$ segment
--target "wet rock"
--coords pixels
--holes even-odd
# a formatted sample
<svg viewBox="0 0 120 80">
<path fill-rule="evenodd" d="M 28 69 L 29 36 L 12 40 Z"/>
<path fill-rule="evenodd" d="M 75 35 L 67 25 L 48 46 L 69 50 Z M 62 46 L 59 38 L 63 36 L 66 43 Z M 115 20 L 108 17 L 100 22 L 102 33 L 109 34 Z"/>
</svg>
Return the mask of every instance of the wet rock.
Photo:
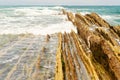
<svg viewBox="0 0 120 80">
<path fill-rule="evenodd" d="M 75 19 L 75 17 L 73 13 L 69 12 L 67 12 L 67 16 L 69 21 L 71 21 L 74 25 Z"/>
<path fill-rule="evenodd" d="M 83 15 L 79 14 L 75 14 L 76 20 L 77 22 L 79 18 L 79 22 L 80 21 L 86 25 L 89 25 L 89 23 Z"/>
<path fill-rule="evenodd" d="M 62 12 L 65 16 L 67 13 L 68 12 L 64 9 L 62 9 Z"/>
<path fill-rule="evenodd" d="M 45 47 L 42 47 L 41 52 L 44 53 L 45 53 L 46 49 Z"/>
<path fill-rule="evenodd" d="M 114 32 L 120 37 L 120 26 L 111 26 L 111 30 L 112 28 Z"/>
<path fill-rule="evenodd" d="M 101 28 L 97 28 L 96 31 L 105 39 L 110 41 L 112 45 L 117 45 L 118 46 L 119 45 L 117 41 L 115 39 L 119 37 L 113 34 L 115 33 L 112 33 L 110 30 L 106 31 L 102 26 Z"/>
<path fill-rule="evenodd" d="M 120 51 L 120 47 L 119 43 L 120 39 L 120 27 L 116 26 L 117 27 L 110 26 L 105 20 L 101 18 L 98 14 L 94 13 L 84 15 L 84 16 L 79 13 L 75 14 L 75 17 L 72 12 L 67 12 L 67 14 L 68 20 L 72 22 L 77 28 L 78 34 L 76 34 L 73 30 L 72 32 L 68 34 L 68 33 L 61 34 L 60 38 L 61 42 L 59 49 L 58 48 L 59 53 L 57 53 L 59 57 L 60 60 L 57 60 L 58 62 L 56 67 L 57 71 L 56 76 L 60 75 L 59 78 L 61 75 L 61 80 L 82 80 L 80 79 L 87 80 L 119 80 L 120 78 Z M 90 30 L 93 29 L 95 30 Z M 63 64 L 61 65 L 58 64 Z"/>
<path fill-rule="evenodd" d="M 62 57 L 61 59 L 62 51 L 61 53 L 62 43 L 61 44 L 62 40 L 61 37 L 62 39 L 61 35 L 62 36 L 60 32 L 59 34 L 59 42 L 57 50 L 56 59 L 56 69 L 55 76 L 55 80 L 59 80 L 57 79 L 62 80 L 64 80 L 63 72 L 62 63 Z"/>
<path fill-rule="evenodd" d="M 110 27 L 110 25 L 103 19 L 97 14 L 95 13 L 90 13 L 92 14 L 87 14 L 85 15 L 93 20 L 92 23 L 93 21 L 95 25 L 96 24 L 100 26 L 101 27 Z"/>
<path fill-rule="evenodd" d="M 47 34 L 46 37 L 46 42 L 48 42 L 50 38 L 50 35 Z"/>
</svg>

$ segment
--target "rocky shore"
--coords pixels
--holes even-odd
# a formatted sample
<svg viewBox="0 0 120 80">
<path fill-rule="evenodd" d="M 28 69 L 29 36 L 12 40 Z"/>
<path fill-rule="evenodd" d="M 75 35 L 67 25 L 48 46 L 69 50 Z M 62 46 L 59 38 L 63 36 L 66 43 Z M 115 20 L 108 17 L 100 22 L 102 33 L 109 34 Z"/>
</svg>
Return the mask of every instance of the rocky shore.
<svg viewBox="0 0 120 80">
<path fill-rule="evenodd" d="M 58 38 L 57 34 L 51 35 L 39 35 L 25 34 L 22 34 L 18 35 L 0 35 L 0 39 L 2 44 L 0 46 L 0 80 L 48 80 L 46 79 L 54 80 L 55 71 L 56 59 L 56 51 L 58 42 Z"/>
<path fill-rule="evenodd" d="M 23 34 L 17 35 L 0 35 L 0 41 L 1 39 L 0 46 L 0 80 L 120 80 L 120 26 L 112 26 L 98 15 L 98 14 L 94 13 L 83 15 L 79 13 L 75 13 L 69 12 L 62 10 L 62 14 L 60 13 L 59 15 L 66 15 L 68 19 L 67 20 L 71 21 L 76 28 L 77 30 L 77 34 L 73 29 L 70 33 L 64 32 L 65 33 L 60 33 L 44 35 Z"/>
<path fill-rule="evenodd" d="M 73 14 L 73 13 L 62 10 L 64 15 L 67 15 L 69 21 L 70 21 L 76 26 L 78 33 L 76 33 L 73 31 L 70 33 L 59 34 L 59 44 L 57 52 L 57 58 L 56 71 L 55 80 L 97 80 L 120 80 L 120 26 L 112 26 L 99 16 L 98 14 L 94 13 L 83 15 L 82 15 L 79 13 Z"/>
</svg>

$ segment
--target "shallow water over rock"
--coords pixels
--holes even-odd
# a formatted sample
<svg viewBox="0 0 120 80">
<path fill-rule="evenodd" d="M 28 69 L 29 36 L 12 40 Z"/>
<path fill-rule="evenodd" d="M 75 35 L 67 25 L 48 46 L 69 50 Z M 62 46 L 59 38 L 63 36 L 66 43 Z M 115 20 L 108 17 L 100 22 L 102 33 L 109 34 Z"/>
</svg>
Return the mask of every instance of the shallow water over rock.
<svg viewBox="0 0 120 80">
<path fill-rule="evenodd" d="M 46 36 L 37 36 L 31 35 L 27 36 L 25 35 L 18 39 L 19 35 L 16 37 L 18 38 L 10 42 L 8 40 L 8 43 L 6 42 L 5 46 L 2 46 L 0 52 L 0 80 L 27 80 L 27 79 L 31 80 L 35 79 L 33 80 L 41 79 L 39 80 L 54 79 L 55 70 L 56 56 L 56 50 L 58 42 L 57 34 L 55 35 L 51 35 L 49 40 L 50 41 L 46 42 Z M 44 51 L 43 49 L 44 47 Z"/>
</svg>

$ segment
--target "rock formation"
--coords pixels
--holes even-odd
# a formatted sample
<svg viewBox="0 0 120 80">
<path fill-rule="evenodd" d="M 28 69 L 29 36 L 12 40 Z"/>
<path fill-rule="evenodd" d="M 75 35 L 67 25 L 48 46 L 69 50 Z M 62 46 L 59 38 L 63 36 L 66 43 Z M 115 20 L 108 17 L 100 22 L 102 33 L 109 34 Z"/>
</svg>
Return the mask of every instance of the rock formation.
<svg viewBox="0 0 120 80">
<path fill-rule="evenodd" d="M 70 12 L 68 12 L 64 10 L 65 15 L 67 15 L 69 21 L 71 21 L 77 28 L 78 33 L 76 33 L 73 31 L 70 33 L 65 33 L 60 35 L 62 36 L 59 36 L 61 41 L 60 40 L 59 48 L 57 54 L 57 56 L 60 56 L 57 59 L 57 64 L 58 62 L 56 69 L 57 69 L 56 74 L 57 74 L 56 77 L 58 76 L 62 78 L 59 80 L 119 80 L 120 78 L 120 26 L 112 26 L 99 16 L 98 14 L 94 13 L 84 15 L 84 16 L 79 13 L 78 13 L 74 15 Z M 54 80 L 58 80 L 57 78 Z M 62 72 L 61 70 L 62 68 Z M 58 75 L 59 74 L 61 75 Z"/>
<path fill-rule="evenodd" d="M 63 33 L 49 34 L 45 36 L 43 35 L 22 34 L 18 35 L 0 35 L 1 41 L 5 41 L 4 43 L 0 45 L 1 49 L 0 54 L 0 80 L 120 80 L 120 26 L 112 26 L 99 16 L 98 14 L 94 13 L 83 15 L 79 13 L 73 14 L 72 12 L 68 12 L 64 10 L 62 10 L 64 15 L 68 16 L 68 20 L 72 22 L 75 26 L 77 30 L 76 34 L 73 30 L 69 33 L 64 32 L 64 35 Z"/>
</svg>

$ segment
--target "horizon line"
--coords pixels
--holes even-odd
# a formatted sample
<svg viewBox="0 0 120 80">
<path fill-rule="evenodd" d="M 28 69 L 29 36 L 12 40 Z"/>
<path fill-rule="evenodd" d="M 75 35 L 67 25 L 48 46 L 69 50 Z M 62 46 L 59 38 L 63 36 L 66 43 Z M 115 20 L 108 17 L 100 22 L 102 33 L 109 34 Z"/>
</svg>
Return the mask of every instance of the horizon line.
<svg viewBox="0 0 120 80">
<path fill-rule="evenodd" d="M 120 5 L 112 4 L 108 4 L 110 5 L 106 4 L 108 5 L 102 4 L 96 5 L 92 4 L 88 5 L 82 4 L 83 5 L 71 4 L 3 4 L 1 5 L 0 3 L 0 6 L 120 6 Z"/>
</svg>

